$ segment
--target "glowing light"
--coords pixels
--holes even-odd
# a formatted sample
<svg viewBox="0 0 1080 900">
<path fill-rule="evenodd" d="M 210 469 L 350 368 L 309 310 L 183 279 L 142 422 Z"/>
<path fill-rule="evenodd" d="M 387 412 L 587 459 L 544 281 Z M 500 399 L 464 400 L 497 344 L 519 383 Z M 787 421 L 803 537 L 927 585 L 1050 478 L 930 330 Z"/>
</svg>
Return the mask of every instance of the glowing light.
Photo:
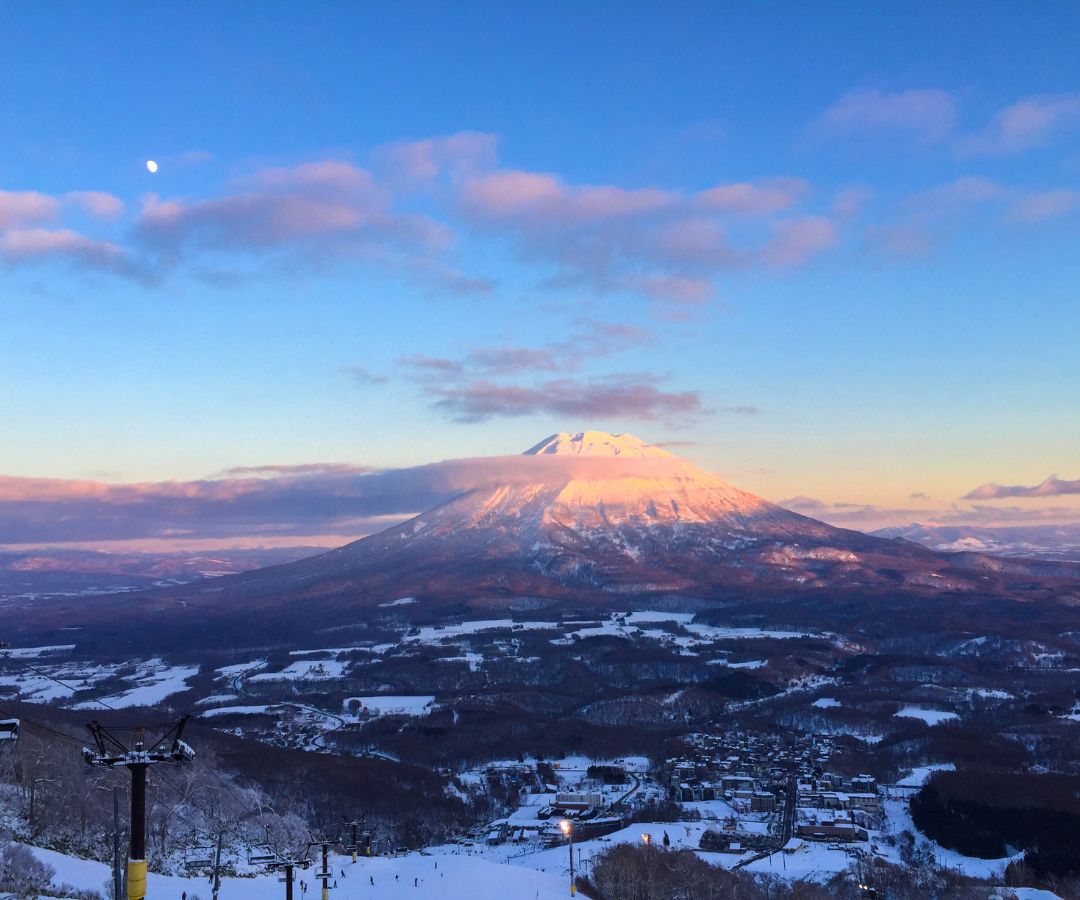
<svg viewBox="0 0 1080 900">
<path fill-rule="evenodd" d="M 564 834 L 569 835 L 572 829 L 572 823 L 565 819 L 560 822 L 560 828 Z"/>
<path fill-rule="evenodd" d="M 157 172 L 159 167 L 156 161 L 152 160 L 147 160 L 146 165 L 148 172 L 153 173 Z"/>
</svg>

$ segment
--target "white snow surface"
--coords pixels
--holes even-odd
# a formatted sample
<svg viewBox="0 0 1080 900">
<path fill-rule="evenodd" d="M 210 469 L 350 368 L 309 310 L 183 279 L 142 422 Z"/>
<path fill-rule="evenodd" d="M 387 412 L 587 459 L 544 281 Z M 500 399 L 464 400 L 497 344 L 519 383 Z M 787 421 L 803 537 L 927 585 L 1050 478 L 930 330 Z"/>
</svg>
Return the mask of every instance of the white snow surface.
<svg viewBox="0 0 1080 900">
<path fill-rule="evenodd" d="M 587 431 L 574 434 L 566 433 L 558 433 L 550 436 L 526 451 L 523 455 L 595 456 L 674 459 L 674 455 L 661 448 L 650 445 L 630 434 L 613 434 L 597 431 Z"/>
<path fill-rule="evenodd" d="M 959 717 L 956 713 L 948 711 L 911 706 L 906 706 L 894 714 L 895 717 L 915 718 L 920 719 L 930 726 L 941 724 L 945 722 L 958 719 Z"/>
<path fill-rule="evenodd" d="M 535 868 L 502 864 L 466 854 L 455 848 L 442 854 L 412 853 L 405 856 L 362 858 L 354 865 L 349 857 L 332 855 L 330 861 L 338 886 L 330 892 L 334 900 L 443 900 L 460 897 L 475 900 L 507 900 L 512 897 L 527 900 L 561 900 L 568 892 L 568 879 L 558 871 L 539 871 Z M 36 857 L 56 868 L 55 882 L 68 884 L 78 889 L 100 891 L 111 876 L 107 864 L 62 855 L 54 851 L 32 848 Z M 275 873 L 248 878 L 223 878 L 219 900 L 280 900 L 284 892 Z M 165 876 L 149 873 L 147 896 L 153 898 L 179 898 L 185 890 L 188 894 L 209 897 L 206 877 Z M 313 868 L 297 871 L 296 877 L 310 884 L 307 896 L 319 896 Z"/>
<path fill-rule="evenodd" d="M 188 689 L 187 681 L 197 675 L 200 670 L 200 666 L 168 666 L 159 657 L 140 664 L 135 674 L 123 679 L 136 685 L 129 690 L 97 700 L 86 700 L 76 704 L 75 708 L 82 709 L 95 708 L 104 703 L 113 708 L 126 708 L 156 705 L 171 695 L 182 692 Z"/>
<path fill-rule="evenodd" d="M 200 718 L 207 718 L 225 715 L 243 715 L 260 714 L 269 712 L 274 708 L 269 705 L 235 705 L 216 708 L 208 710 L 200 714 Z"/>
<path fill-rule="evenodd" d="M 334 660 L 298 660 L 279 672 L 264 672 L 251 676 L 248 680 L 252 682 L 293 681 L 326 681 L 341 678 L 344 674 L 346 663 Z"/>
<path fill-rule="evenodd" d="M 418 601 L 413 597 L 403 597 L 392 601 L 378 604 L 379 608 L 387 608 L 413 604 Z"/>
</svg>

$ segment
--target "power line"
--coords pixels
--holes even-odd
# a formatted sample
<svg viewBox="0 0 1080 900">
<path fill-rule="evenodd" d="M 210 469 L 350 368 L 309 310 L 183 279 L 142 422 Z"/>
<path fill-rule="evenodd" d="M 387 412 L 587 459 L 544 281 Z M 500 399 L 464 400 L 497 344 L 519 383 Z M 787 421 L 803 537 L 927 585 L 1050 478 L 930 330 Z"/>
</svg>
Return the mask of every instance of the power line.
<svg viewBox="0 0 1080 900">
<path fill-rule="evenodd" d="M 81 689 L 66 683 L 44 671 L 35 668 L 19 658 L 12 655 L 4 650 L 0 649 L 0 655 L 12 662 L 22 666 L 26 669 L 57 684 L 74 693 L 78 693 Z M 87 702 L 96 703 L 112 711 L 117 711 L 116 708 L 99 699 L 93 699 Z"/>
</svg>

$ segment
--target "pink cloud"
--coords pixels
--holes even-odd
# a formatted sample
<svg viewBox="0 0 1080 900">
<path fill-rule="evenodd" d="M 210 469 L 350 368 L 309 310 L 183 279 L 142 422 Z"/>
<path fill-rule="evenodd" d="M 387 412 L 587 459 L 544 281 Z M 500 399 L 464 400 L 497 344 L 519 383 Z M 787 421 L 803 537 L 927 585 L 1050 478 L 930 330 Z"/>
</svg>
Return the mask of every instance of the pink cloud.
<svg viewBox="0 0 1080 900">
<path fill-rule="evenodd" d="M 980 176 L 965 176 L 915 193 L 904 199 L 894 211 L 891 219 L 872 226 L 866 233 L 870 247 L 887 255 L 900 258 L 926 256 L 934 250 L 946 239 L 948 232 L 962 226 L 976 210 L 1005 199 L 1009 192 L 996 181 Z"/>
<path fill-rule="evenodd" d="M 29 224 L 36 224 L 55 220 L 59 214 L 59 204 L 56 199 L 48 195 L 34 191 L 0 191 L 0 229 L 4 229 Z"/>
<path fill-rule="evenodd" d="M 704 278 L 667 274 L 633 273 L 619 279 L 619 285 L 657 300 L 685 307 L 702 305 L 712 297 L 715 290 L 712 281 Z"/>
<path fill-rule="evenodd" d="M 1026 194 L 1015 200 L 1009 209 L 1009 218 L 1015 221 L 1028 223 L 1041 221 L 1067 214 L 1080 207 L 1080 192 L 1068 189 L 1055 189 Z"/>
<path fill-rule="evenodd" d="M 514 170 L 499 170 L 468 180 L 461 190 L 461 203 L 466 212 L 483 219 L 516 220 L 527 225 L 531 222 L 544 223 L 585 222 L 629 217 L 657 211 L 673 202 L 675 194 L 654 188 L 628 189 L 609 186 L 590 186 L 570 187 L 555 175 Z"/>
<path fill-rule="evenodd" d="M 417 184 L 434 181 L 447 171 L 455 178 L 494 168 L 497 161 L 498 136 L 490 133 L 472 132 L 462 132 L 444 137 L 417 141 L 392 143 L 376 150 L 376 159 L 391 180 Z"/>
<path fill-rule="evenodd" d="M 874 191 L 864 187 L 851 187 L 840 190 L 834 197 L 831 204 L 831 209 L 834 215 L 842 219 L 849 219 L 857 216 L 874 197 Z"/>
<path fill-rule="evenodd" d="M 503 346 L 480 348 L 469 353 L 466 359 L 469 365 L 494 374 L 501 374 L 525 370 L 554 372 L 564 368 L 564 364 L 551 349 Z"/>
<path fill-rule="evenodd" d="M 815 127 L 817 133 L 824 136 L 849 136 L 894 137 L 900 133 L 928 143 L 942 140 L 953 130 L 957 117 L 955 101 L 949 92 L 938 89 L 916 89 L 889 93 L 871 89 L 852 91 L 841 98 L 828 108 Z"/>
<path fill-rule="evenodd" d="M 376 197 L 385 203 L 386 196 L 378 188 L 370 173 L 347 162 L 338 160 L 325 160 L 301 164 L 287 168 L 264 168 L 249 180 L 257 185 L 275 191 L 319 191 L 365 195 L 373 203 Z"/>
<path fill-rule="evenodd" d="M 64 194 L 64 200 L 94 217 L 108 219 L 115 218 L 123 212 L 124 204 L 120 199 L 108 193 L 95 191 L 77 191 Z"/>
<path fill-rule="evenodd" d="M 1055 136 L 1066 128 L 1080 124 L 1080 94 L 1034 96 L 1020 100 L 997 113 L 982 131 L 964 138 L 960 143 L 960 149 L 968 154 L 991 155 L 1009 155 L 1046 145 Z"/>
<path fill-rule="evenodd" d="M 376 184 L 370 173 L 346 162 L 328 159 L 287 168 L 265 169 L 246 181 L 252 188 L 244 192 L 205 200 L 187 201 L 180 199 L 162 200 L 152 195 L 145 198 L 137 226 L 139 234 L 154 245 L 174 252 L 190 245 L 257 252 L 299 245 L 381 252 L 428 252 L 445 246 L 451 237 L 447 228 L 429 217 L 393 212 L 390 193 Z"/>
<path fill-rule="evenodd" d="M 1055 476 L 1051 476 L 1037 485 L 1029 486 L 1015 485 L 1011 486 L 989 483 L 980 486 L 965 495 L 962 499 L 983 500 L 1022 497 L 1044 497 L 1080 494 L 1080 479 L 1074 480 L 1063 480 Z"/>
<path fill-rule="evenodd" d="M 791 178 L 779 178 L 754 183 L 744 182 L 721 185 L 694 195 L 695 201 L 710 209 L 744 215 L 766 215 L 788 209 L 797 203 L 809 190 L 809 185 L 801 179 Z"/>
<path fill-rule="evenodd" d="M 778 224 L 774 235 L 762 253 L 763 259 L 770 265 L 776 267 L 789 267 L 802 265 L 819 253 L 835 245 L 838 240 L 837 228 L 830 220 L 822 217 L 806 217 L 783 221 Z"/>
<path fill-rule="evenodd" d="M 706 413 L 697 391 L 672 392 L 661 390 L 653 380 L 642 376 L 614 375 L 594 381 L 556 379 L 534 386 L 500 384 L 488 381 L 473 381 L 461 385 L 431 386 L 427 393 L 433 399 L 433 407 L 455 421 L 465 423 L 483 422 L 489 419 L 533 415 L 556 415 L 590 420 L 597 419 L 626 418 L 651 421 L 660 420 L 669 422 L 682 418 L 694 418 Z"/>
<path fill-rule="evenodd" d="M 655 235 L 652 253 L 666 261 L 704 266 L 734 267 L 745 263 L 745 256 L 733 247 L 729 241 L 727 230 L 721 223 L 713 219 L 695 217 L 680 219 L 662 227 Z"/>
<path fill-rule="evenodd" d="M 0 259 L 9 264 L 17 264 L 48 260 L 58 260 L 89 268 L 133 274 L 133 270 L 126 252 L 119 246 L 110 242 L 94 240 L 69 229 L 52 230 L 39 228 L 11 229 L 0 234 Z"/>
</svg>

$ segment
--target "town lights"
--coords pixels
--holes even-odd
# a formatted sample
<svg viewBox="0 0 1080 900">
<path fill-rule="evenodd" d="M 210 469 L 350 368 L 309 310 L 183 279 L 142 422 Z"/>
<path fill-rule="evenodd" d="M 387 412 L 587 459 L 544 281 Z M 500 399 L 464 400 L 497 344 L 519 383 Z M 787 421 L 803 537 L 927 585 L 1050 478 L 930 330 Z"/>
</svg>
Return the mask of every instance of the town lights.
<svg viewBox="0 0 1080 900">
<path fill-rule="evenodd" d="M 566 819 L 562 819 L 559 824 L 562 831 L 569 841 L 569 856 L 570 866 L 569 870 L 570 884 L 570 896 L 575 896 L 576 891 L 575 887 L 574 868 L 573 841 L 573 823 Z"/>
</svg>

